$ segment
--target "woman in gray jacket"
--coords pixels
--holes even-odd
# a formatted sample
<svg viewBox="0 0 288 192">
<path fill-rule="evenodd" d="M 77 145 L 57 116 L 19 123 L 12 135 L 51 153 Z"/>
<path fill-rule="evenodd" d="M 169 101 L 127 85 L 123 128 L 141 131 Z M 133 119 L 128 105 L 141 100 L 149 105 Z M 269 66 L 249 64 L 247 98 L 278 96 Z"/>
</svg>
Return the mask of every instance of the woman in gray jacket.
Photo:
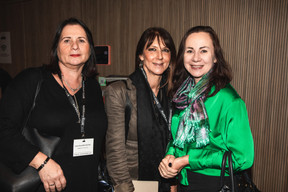
<svg viewBox="0 0 288 192">
<path fill-rule="evenodd" d="M 113 83 L 105 89 L 105 104 L 108 120 L 108 128 L 106 136 L 106 144 L 107 166 L 110 177 L 111 176 L 116 192 L 133 192 L 134 188 L 132 180 L 140 180 L 159 181 L 159 192 L 170 191 L 170 181 L 161 178 L 158 170 L 158 166 L 165 153 L 166 146 L 170 136 L 169 125 L 169 99 L 167 95 L 167 90 L 171 85 L 171 78 L 172 70 L 175 64 L 176 56 L 176 49 L 172 37 L 165 29 L 154 27 L 145 30 L 142 35 L 138 43 L 136 51 L 136 70 L 131 74 L 126 82 L 121 81 Z M 128 124 L 128 129 L 127 134 L 125 128 L 125 117 L 126 97 L 127 95 L 131 103 L 131 113 Z"/>
</svg>

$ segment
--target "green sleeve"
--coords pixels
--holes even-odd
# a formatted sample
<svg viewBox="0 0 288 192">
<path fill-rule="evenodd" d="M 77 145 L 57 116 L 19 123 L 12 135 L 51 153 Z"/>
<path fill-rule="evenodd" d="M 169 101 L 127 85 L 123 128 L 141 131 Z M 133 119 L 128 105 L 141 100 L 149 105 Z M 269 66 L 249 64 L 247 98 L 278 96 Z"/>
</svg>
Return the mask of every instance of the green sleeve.
<svg viewBox="0 0 288 192">
<path fill-rule="evenodd" d="M 175 157 L 175 149 L 173 145 L 173 140 L 172 140 L 168 143 L 166 151 L 166 155 L 174 155 Z"/>
<path fill-rule="evenodd" d="M 227 148 L 232 151 L 233 156 L 232 156 L 234 171 L 240 171 L 249 168 L 253 165 L 254 159 L 254 144 L 252 134 L 250 128 L 247 111 L 244 101 L 241 99 L 234 101 L 228 111 L 227 116 L 228 121 L 227 124 L 227 138 L 225 138 L 225 143 L 227 144 Z"/>
</svg>

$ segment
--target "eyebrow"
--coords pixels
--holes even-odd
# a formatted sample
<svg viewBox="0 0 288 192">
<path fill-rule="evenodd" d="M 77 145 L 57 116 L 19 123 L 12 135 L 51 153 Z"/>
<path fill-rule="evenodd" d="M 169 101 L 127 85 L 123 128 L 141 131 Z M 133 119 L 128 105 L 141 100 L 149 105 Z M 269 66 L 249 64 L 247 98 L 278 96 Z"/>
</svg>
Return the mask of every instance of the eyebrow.
<svg viewBox="0 0 288 192">
<path fill-rule="evenodd" d="M 206 48 L 210 49 L 211 48 L 207 46 L 203 46 L 199 48 L 201 49 Z M 186 47 L 186 49 L 195 49 L 192 47 Z"/>
<path fill-rule="evenodd" d="M 154 48 L 158 48 L 158 46 L 156 45 L 151 44 L 150 46 L 145 49 Z M 165 49 L 166 48 L 170 50 L 167 46 L 165 46 L 161 48 L 161 45 L 160 47 L 159 45 L 160 49 Z"/>
<path fill-rule="evenodd" d="M 69 36 L 65 36 L 60 39 L 63 39 L 67 38 L 71 39 L 71 37 Z M 77 39 L 82 38 L 87 39 L 87 38 L 83 36 L 84 37 L 81 36 L 79 37 L 77 37 Z"/>
</svg>

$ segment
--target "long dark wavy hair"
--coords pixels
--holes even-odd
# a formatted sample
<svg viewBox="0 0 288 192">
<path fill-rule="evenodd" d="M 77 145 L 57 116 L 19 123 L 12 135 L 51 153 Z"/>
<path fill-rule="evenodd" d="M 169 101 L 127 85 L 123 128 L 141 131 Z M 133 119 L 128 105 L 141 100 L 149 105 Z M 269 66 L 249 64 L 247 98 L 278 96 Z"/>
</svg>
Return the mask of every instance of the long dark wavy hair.
<svg viewBox="0 0 288 192">
<path fill-rule="evenodd" d="M 57 50 L 59 43 L 60 38 L 64 27 L 68 25 L 80 25 L 84 30 L 86 34 L 88 41 L 90 49 L 90 56 L 83 67 L 82 74 L 87 77 L 95 77 L 97 74 L 96 63 L 96 55 L 94 49 L 94 44 L 92 34 L 91 32 L 84 22 L 76 18 L 70 18 L 65 20 L 58 26 L 52 45 L 50 55 L 50 63 L 46 66 L 49 71 L 51 71 L 51 73 L 60 75 L 61 73 L 59 66 L 59 59 L 57 54 Z"/>
<path fill-rule="evenodd" d="M 136 50 L 135 61 L 135 69 L 137 69 L 140 65 L 141 61 L 138 55 L 142 55 L 146 44 L 146 48 L 147 48 L 152 44 L 156 37 L 158 41 L 159 44 L 162 40 L 162 42 L 170 51 L 171 55 L 170 64 L 168 68 L 164 73 L 163 75 L 167 75 L 167 82 L 164 84 L 168 83 L 168 89 L 171 89 L 172 83 L 172 74 L 174 67 L 176 63 L 176 50 L 174 42 L 169 32 L 164 29 L 165 28 L 157 27 L 150 27 L 143 32 L 138 42 Z"/>
<path fill-rule="evenodd" d="M 209 26 L 196 26 L 189 29 L 185 34 L 181 41 L 178 52 L 177 56 L 176 65 L 173 73 L 173 77 L 172 81 L 173 85 L 169 92 L 170 96 L 173 96 L 186 78 L 190 75 L 187 71 L 184 66 L 184 56 L 186 40 L 190 34 L 194 33 L 203 32 L 208 33 L 211 38 L 214 48 L 214 54 L 217 61 L 214 65 L 209 80 L 208 84 L 208 88 L 205 94 L 208 95 L 211 90 L 211 86 L 215 85 L 215 90 L 210 96 L 214 96 L 220 89 L 224 88 L 227 84 L 231 82 L 232 78 L 232 71 L 230 66 L 224 58 L 223 51 L 220 45 L 218 36 L 214 30 Z"/>
</svg>

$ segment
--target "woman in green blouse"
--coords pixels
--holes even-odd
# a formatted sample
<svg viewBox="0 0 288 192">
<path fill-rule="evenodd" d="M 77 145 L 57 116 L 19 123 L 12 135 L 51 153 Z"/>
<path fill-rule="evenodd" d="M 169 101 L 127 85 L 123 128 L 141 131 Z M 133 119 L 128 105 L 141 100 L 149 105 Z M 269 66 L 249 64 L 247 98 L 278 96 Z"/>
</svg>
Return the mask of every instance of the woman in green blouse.
<svg viewBox="0 0 288 192">
<path fill-rule="evenodd" d="M 187 31 L 180 44 L 176 67 L 174 73 L 173 81 L 174 85 L 171 91 L 174 109 L 171 126 L 172 139 L 168 145 L 166 157 L 162 161 L 159 166 L 159 170 L 162 177 L 167 178 L 172 178 L 178 175 L 179 184 L 177 190 L 181 192 L 188 191 L 217 191 L 220 187 L 220 177 L 222 157 L 225 151 L 231 150 L 234 171 L 240 171 L 251 167 L 254 160 L 254 147 L 252 134 L 250 129 L 246 107 L 244 102 L 230 84 L 232 77 L 231 68 L 225 60 L 223 56 L 223 52 L 216 33 L 210 26 L 196 26 Z M 227 176 L 225 180 L 230 181 Z"/>
</svg>

